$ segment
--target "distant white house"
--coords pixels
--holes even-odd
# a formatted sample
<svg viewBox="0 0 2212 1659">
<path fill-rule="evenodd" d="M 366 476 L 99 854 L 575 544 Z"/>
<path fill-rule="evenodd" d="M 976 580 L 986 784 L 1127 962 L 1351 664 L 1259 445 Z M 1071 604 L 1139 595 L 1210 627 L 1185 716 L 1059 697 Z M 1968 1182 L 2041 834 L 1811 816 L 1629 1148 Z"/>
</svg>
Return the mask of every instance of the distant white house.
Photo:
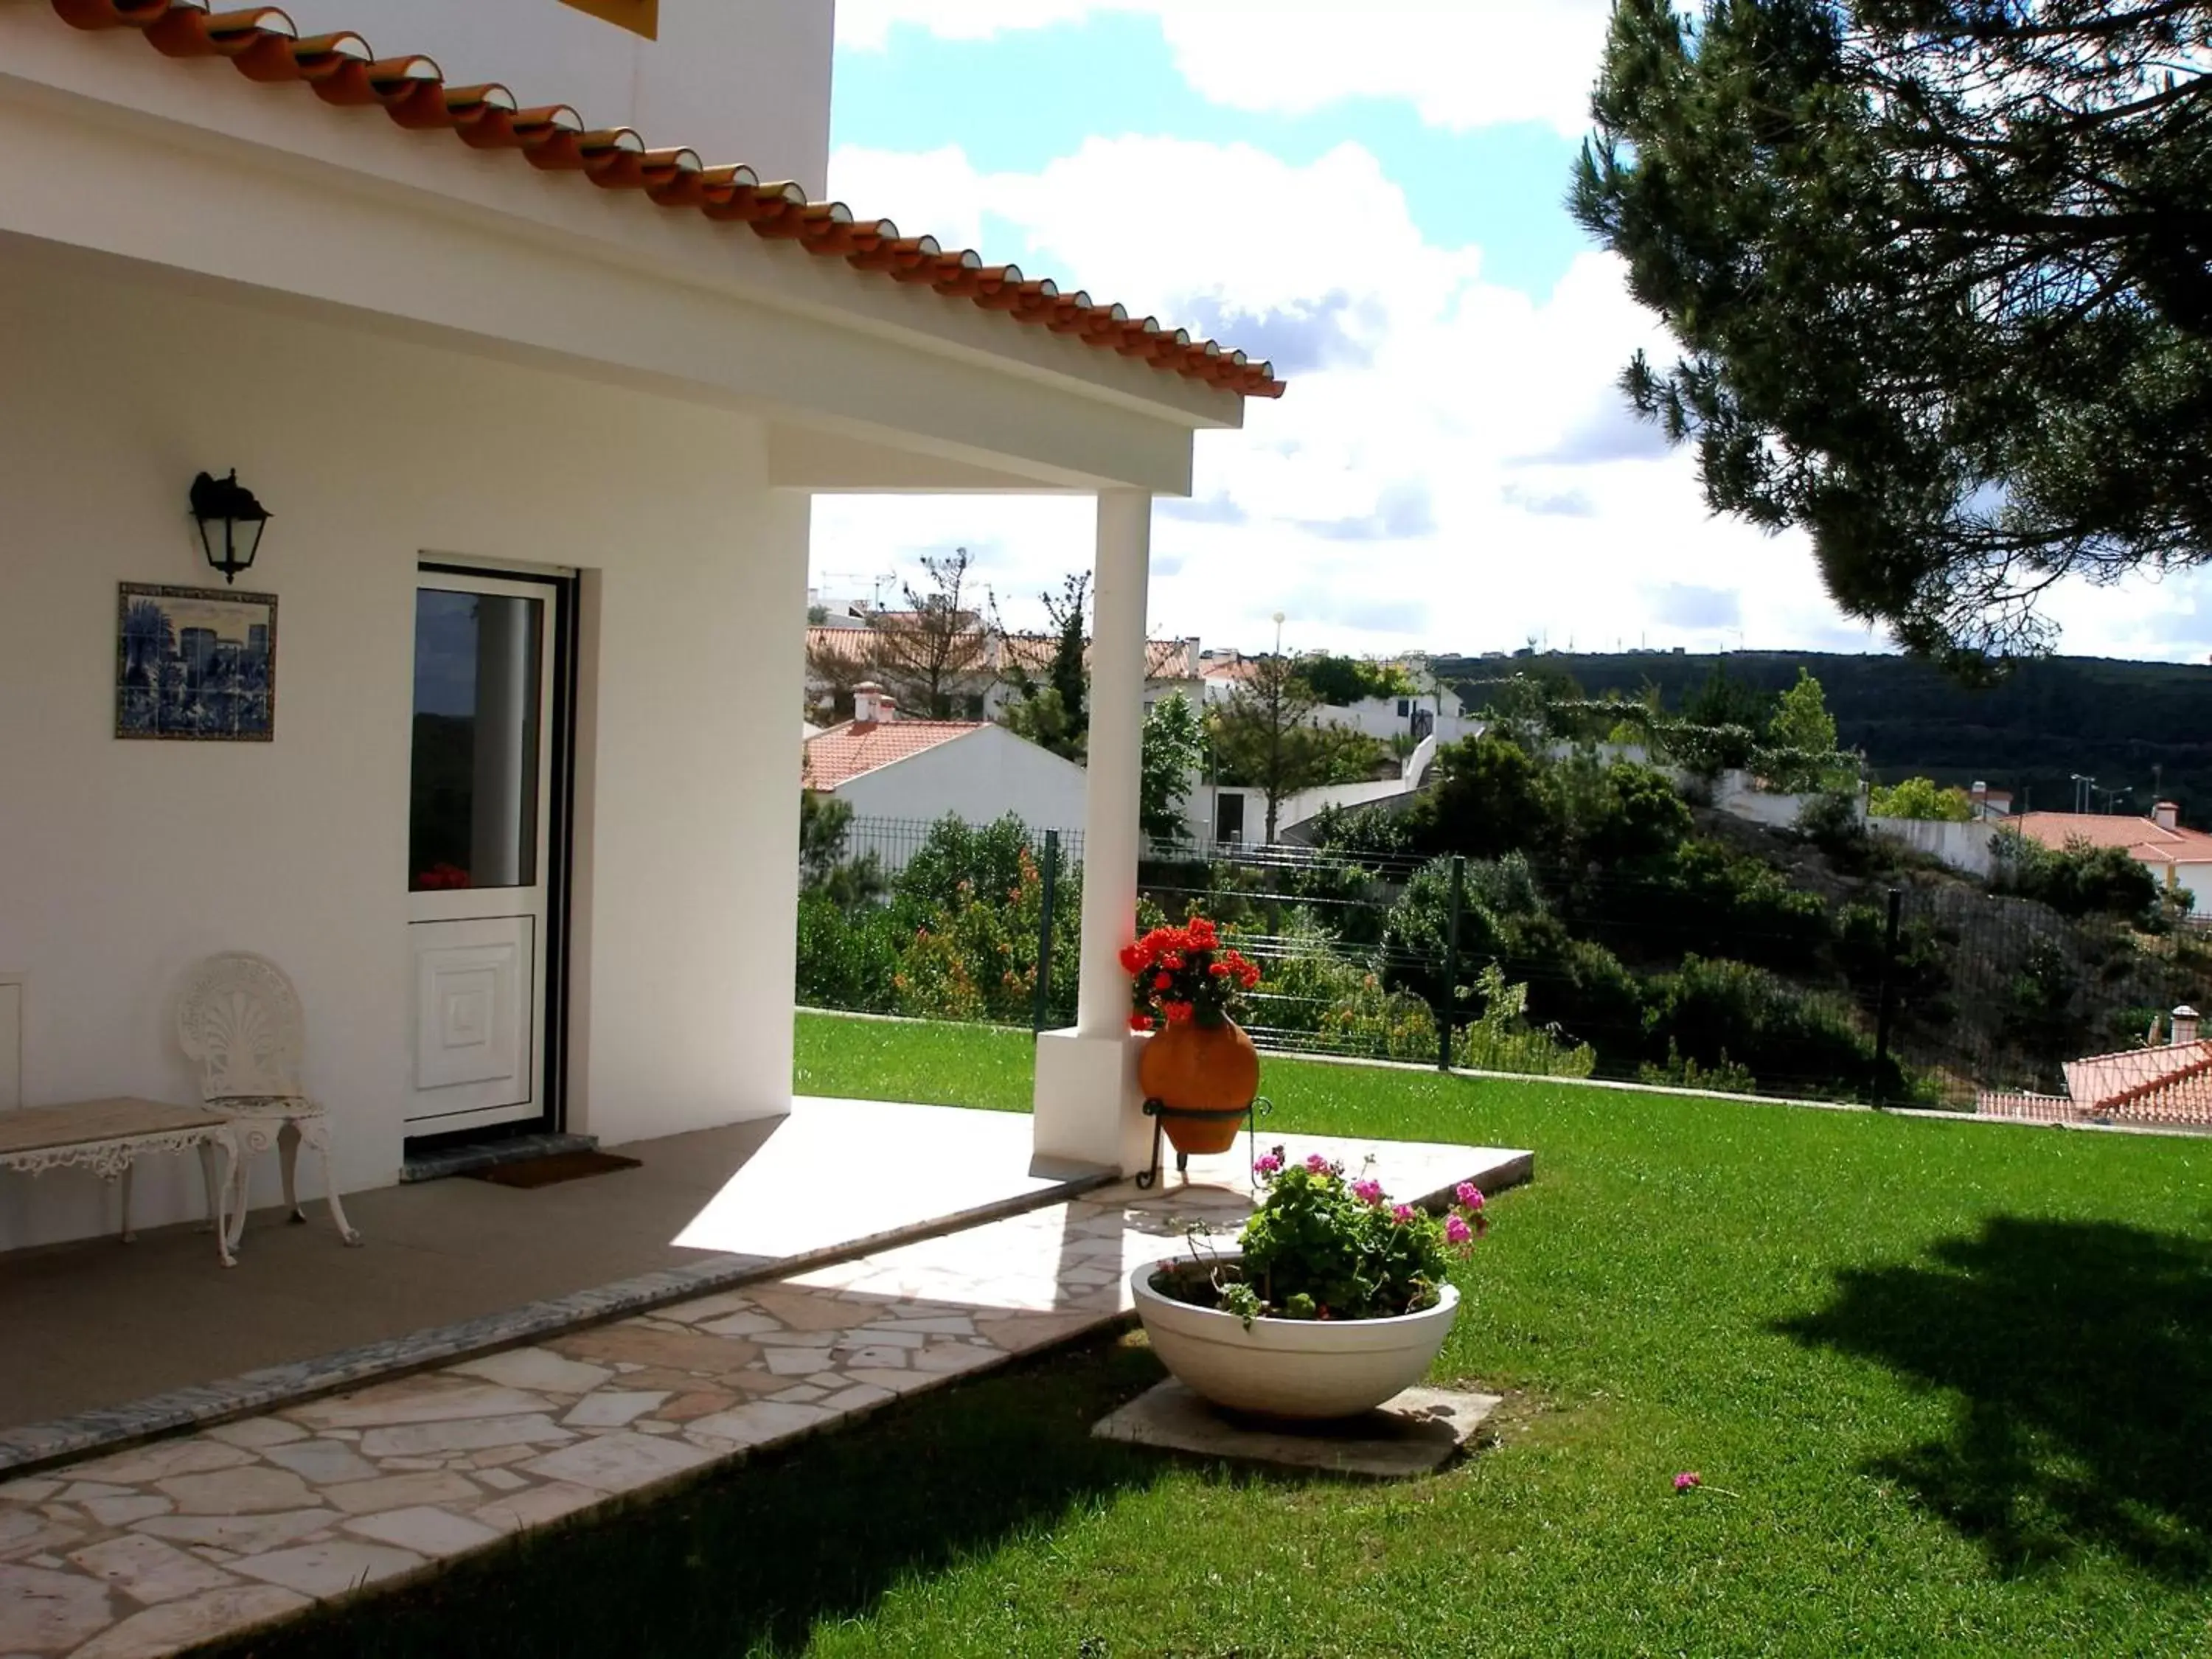
<svg viewBox="0 0 2212 1659">
<path fill-rule="evenodd" d="M 855 690 L 856 718 L 810 738 L 804 745 L 801 780 L 805 790 L 848 804 L 856 823 L 848 847 L 854 852 L 874 851 L 894 868 L 903 862 L 916 836 L 911 826 L 954 816 L 970 824 L 983 825 L 1011 814 L 1035 830 L 1080 829 L 1085 822 L 1085 770 L 993 722 L 902 720 L 895 702 L 872 684 Z"/>
</svg>

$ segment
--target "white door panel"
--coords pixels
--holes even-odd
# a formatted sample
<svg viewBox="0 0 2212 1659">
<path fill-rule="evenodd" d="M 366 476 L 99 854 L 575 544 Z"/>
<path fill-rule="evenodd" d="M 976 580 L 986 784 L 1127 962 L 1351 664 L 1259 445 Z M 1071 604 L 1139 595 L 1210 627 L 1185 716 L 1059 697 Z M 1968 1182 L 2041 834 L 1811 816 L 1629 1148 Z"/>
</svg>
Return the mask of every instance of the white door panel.
<svg viewBox="0 0 2212 1659">
<path fill-rule="evenodd" d="M 413 927 L 417 996 L 416 1109 L 444 1111 L 527 1103 L 532 1097 L 534 919 L 526 916 L 467 921 L 422 923 Z"/>
<path fill-rule="evenodd" d="M 555 587 L 544 583 L 425 570 L 418 579 L 410 838 L 409 931 L 415 987 L 414 1094 L 407 1113 L 409 1133 L 420 1135 L 534 1118 L 546 1112 L 544 1045 L 553 764 Z"/>
</svg>

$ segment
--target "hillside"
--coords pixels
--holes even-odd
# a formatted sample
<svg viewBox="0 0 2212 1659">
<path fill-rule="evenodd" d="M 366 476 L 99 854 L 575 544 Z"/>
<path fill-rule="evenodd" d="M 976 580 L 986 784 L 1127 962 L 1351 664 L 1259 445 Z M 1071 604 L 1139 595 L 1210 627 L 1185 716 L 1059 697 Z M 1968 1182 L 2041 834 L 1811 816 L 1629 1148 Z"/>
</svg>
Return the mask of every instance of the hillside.
<svg viewBox="0 0 2212 1659">
<path fill-rule="evenodd" d="M 2093 776 L 2100 787 L 2134 790 L 2120 807 L 2146 812 L 2155 796 L 2178 800 L 2185 823 L 2212 823 L 2212 666 L 2060 657 L 2026 664 L 1999 686 L 1984 690 L 1965 688 L 1928 665 L 1896 656 L 1753 652 L 1703 656 L 1666 653 L 1553 653 L 1504 657 L 1437 658 L 1436 672 L 1480 705 L 1483 684 L 1517 672 L 1571 676 L 1587 694 L 1638 696 L 1647 684 L 1657 685 L 1672 708 L 1723 663 L 1732 675 L 1772 692 L 1789 686 L 1802 665 L 1821 682 L 1844 747 L 1863 750 L 1880 781 L 1923 775 L 1965 786 L 1978 779 L 2014 793 L 2016 809 L 2069 810 L 2074 799 L 2073 773 Z"/>
</svg>

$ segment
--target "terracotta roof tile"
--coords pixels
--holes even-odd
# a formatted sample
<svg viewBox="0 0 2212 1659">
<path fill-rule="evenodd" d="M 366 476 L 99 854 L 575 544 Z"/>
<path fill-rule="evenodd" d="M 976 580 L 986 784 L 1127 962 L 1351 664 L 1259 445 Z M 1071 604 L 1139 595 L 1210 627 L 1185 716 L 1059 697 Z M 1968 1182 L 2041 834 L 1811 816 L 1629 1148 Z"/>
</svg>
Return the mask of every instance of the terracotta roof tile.
<svg viewBox="0 0 2212 1659">
<path fill-rule="evenodd" d="M 984 728 L 988 723 L 896 720 L 861 727 L 848 721 L 805 741 L 802 765 L 802 787 L 811 790 L 830 792 L 854 778 Z"/>
<path fill-rule="evenodd" d="M 1976 1102 L 1978 1115 L 2054 1121 L 2107 1121 L 2122 1124 L 2212 1128 L 2212 1040 L 2089 1056 L 2063 1066 L 2069 1094 L 2064 1097 L 1999 1092 L 1984 1093 Z"/>
<path fill-rule="evenodd" d="M 1018 665 L 1036 674 L 1048 667 L 1058 644 L 1055 636 L 1043 635 L 1010 635 L 1000 639 L 986 639 L 982 658 L 971 672 L 981 674 L 992 674 L 1002 664 Z M 855 665 L 870 665 L 878 654 L 876 633 L 866 627 L 808 626 L 805 637 L 807 651 L 814 655 L 836 657 Z M 1172 680 L 1190 678 L 1190 651 L 1187 641 L 1170 639 L 1146 641 L 1146 678 Z"/>
<path fill-rule="evenodd" d="M 2005 822 L 2026 836 L 2057 851 L 2073 840 L 2085 841 L 2094 847 L 2119 847 L 2147 863 L 2212 863 L 2212 834 L 2185 828 L 2166 829 L 2151 818 L 2113 815 L 2032 811 L 2006 818 Z"/>
<path fill-rule="evenodd" d="M 568 106 L 527 107 L 501 85 L 450 87 L 434 61 L 423 56 L 377 57 L 361 35 L 342 33 L 301 38 L 284 11 L 264 5 L 211 15 L 202 0 L 50 0 L 56 15 L 80 30 L 136 29 L 157 50 L 173 58 L 222 57 L 252 81 L 304 83 L 328 104 L 380 108 L 398 125 L 414 131 L 448 131 L 475 149 L 518 151 L 535 168 L 580 173 L 602 188 L 638 191 L 662 207 L 749 225 L 761 237 L 793 241 L 810 254 L 912 283 L 1148 364 L 1246 397 L 1279 398 L 1285 387 L 1268 363 L 1092 299 L 1087 293 L 1062 293 L 1050 279 L 1030 279 L 1016 265 L 986 266 L 974 251 L 945 251 L 930 236 L 903 236 L 890 221 L 860 219 L 841 202 L 810 202 L 797 184 L 763 181 L 743 165 L 708 166 L 690 149 L 650 147 L 629 128 L 593 130 Z"/>
</svg>

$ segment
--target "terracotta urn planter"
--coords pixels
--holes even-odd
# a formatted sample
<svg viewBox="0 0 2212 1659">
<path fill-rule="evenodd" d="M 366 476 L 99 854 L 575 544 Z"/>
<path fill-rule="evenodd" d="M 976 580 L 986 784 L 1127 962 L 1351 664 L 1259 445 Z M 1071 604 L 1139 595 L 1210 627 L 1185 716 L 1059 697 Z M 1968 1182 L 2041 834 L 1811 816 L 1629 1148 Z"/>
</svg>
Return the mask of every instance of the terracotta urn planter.
<svg viewBox="0 0 2212 1659">
<path fill-rule="evenodd" d="M 1205 1118 L 1163 1117 L 1166 1137 L 1180 1154 L 1210 1155 L 1229 1151 L 1242 1127 L 1241 1115 L 1258 1093 L 1259 1057 L 1249 1036 L 1231 1019 L 1210 1026 L 1194 1019 L 1168 1024 L 1145 1041 L 1139 1061 L 1139 1081 L 1146 1097 L 1180 1111 L 1218 1112 L 1221 1116 Z"/>
<path fill-rule="evenodd" d="M 1133 1272 L 1130 1282 L 1134 1305 L 1153 1349 L 1167 1369 L 1194 1392 L 1218 1406 L 1278 1418 L 1322 1419 L 1354 1415 L 1383 1403 L 1424 1376 L 1450 1330 L 1460 1304 L 1458 1290 L 1446 1284 L 1436 1306 L 1411 1314 L 1381 1318 L 1322 1321 L 1260 1317 L 1248 1323 L 1237 1315 L 1176 1300 L 1154 1286 L 1164 1268 L 1149 1262 Z"/>
</svg>

